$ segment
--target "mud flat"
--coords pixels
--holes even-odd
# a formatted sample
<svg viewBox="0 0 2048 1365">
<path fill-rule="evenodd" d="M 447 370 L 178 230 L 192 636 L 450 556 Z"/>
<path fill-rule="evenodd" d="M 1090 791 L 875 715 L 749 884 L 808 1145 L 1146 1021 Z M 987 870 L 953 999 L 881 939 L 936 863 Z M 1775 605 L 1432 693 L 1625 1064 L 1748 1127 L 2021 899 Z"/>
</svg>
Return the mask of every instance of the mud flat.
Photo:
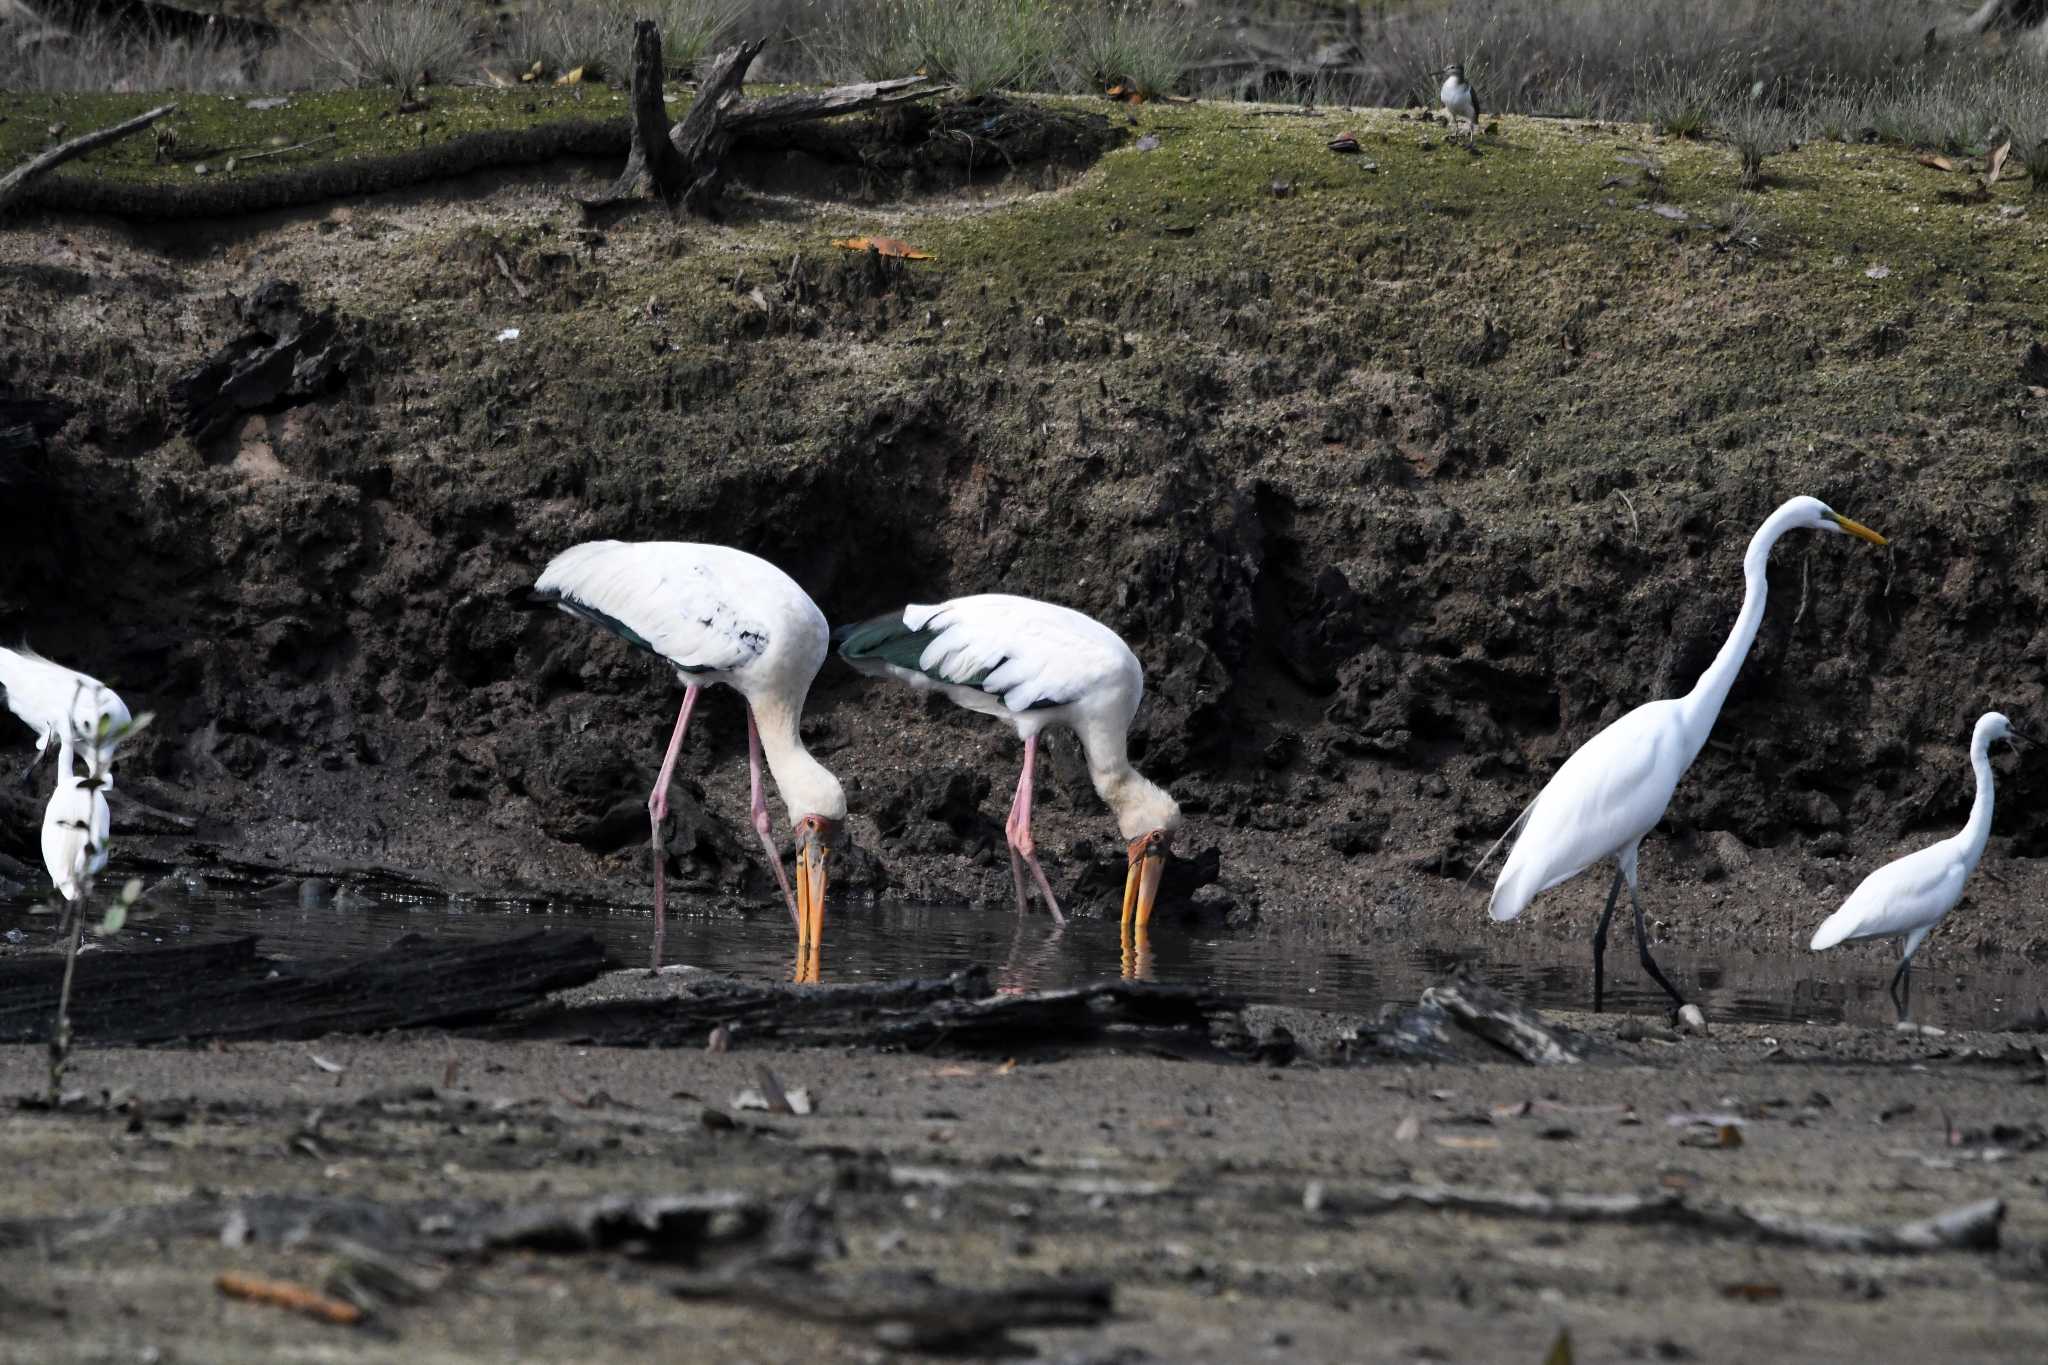
<svg viewBox="0 0 2048 1365">
<path fill-rule="evenodd" d="M 1254 1007 L 1244 1020 L 1253 1049 L 1206 1060 L 1067 1043 L 991 1052 L 792 1048 L 732 1034 L 727 1050 L 616 1048 L 415 1033 L 182 1049 L 86 1049 L 72 1075 L 83 1094 L 58 1113 L 12 1105 L 0 1121 L 0 1150 L 17 1173 L 0 1199 L 9 1360 L 556 1359 L 631 1360 L 681 1349 L 730 1360 L 917 1358 L 930 1333 L 996 1301 L 1016 1340 L 1055 1360 L 1539 1360 L 1567 1327 L 1578 1360 L 2028 1358 L 2048 1334 L 2048 1228 L 2039 1036 L 1720 1025 L 1709 1039 L 1670 1035 L 1653 1020 L 1552 1015 L 1587 1060 L 1539 1068 L 1509 1058 L 1422 1064 L 1376 1059 L 1370 1020 Z M 224 1295 L 216 1281 L 229 1272 L 364 1295 L 373 1314 L 351 1327 Z M 680 977 L 629 973 L 571 992 L 582 1008 L 634 1007 L 676 992 Z M 39 1092 L 41 1049 L 0 1047 L 0 1092 Z M 811 1113 L 763 1112 L 745 1092 L 781 1090 Z M 1050 1296 L 1057 1309 L 1092 1325 L 1033 1326 Z"/>
</svg>

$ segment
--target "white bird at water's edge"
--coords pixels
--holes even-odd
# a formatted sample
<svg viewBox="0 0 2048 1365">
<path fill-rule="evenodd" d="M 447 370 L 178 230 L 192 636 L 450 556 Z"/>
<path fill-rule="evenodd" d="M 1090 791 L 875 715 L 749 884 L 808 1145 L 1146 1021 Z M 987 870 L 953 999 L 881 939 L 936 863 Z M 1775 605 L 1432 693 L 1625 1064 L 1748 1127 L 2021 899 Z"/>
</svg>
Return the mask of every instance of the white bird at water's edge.
<svg viewBox="0 0 2048 1365">
<path fill-rule="evenodd" d="M 1686 696 L 1647 703 L 1625 714 L 1574 751 L 1494 848 L 1521 829 L 1490 896 L 1490 913 L 1497 922 L 1515 919 L 1535 896 L 1574 877 L 1609 856 L 1617 860 L 1617 872 L 1593 937 L 1594 1010 L 1601 1011 L 1604 992 L 1604 953 L 1609 925 L 1623 881 L 1629 885 L 1641 965 L 1678 1006 L 1685 1003 L 1651 956 L 1638 887 L 1637 860 L 1640 843 L 1662 817 L 1678 783 L 1703 746 L 1760 627 L 1766 601 L 1768 557 L 1776 541 L 1790 529 L 1815 529 L 1849 533 L 1882 546 L 1885 538 L 1809 497 L 1794 497 L 1774 511 L 1751 538 L 1744 559 L 1745 590 L 1737 622 L 1711 664 Z"/>
<path fill-rule="evenodd" d="M 552 606 L 602 627 L 673 666 L 685 692 L 673 734 L 648 804 L 654 853 L 655 907 L 654 966 L 661 966 L 666 888 L 659 830 L 667 810 L 667 791 L 698 694 L 704 686 L 723 682 L 744 696 L 748 718 L 752 821 L 795 921 L 800 955 L 821 940 L 829 854 L 848 809 L 841 783 L 805 749 L 798 731 L 807 692 L 829 650 L 829 629 L 823 613 L 790 577 L 763 559 L 728 547 L 693 543 L 595 541 L 572 546 L 548 563 L 527 598 L 527 605 Z M 793 893 L 776 848 L 762 785 L 763 756 L 788 810 L 796 845 L 796 887 Z"/>
<path fill-rule="evenodd" d="M 1821 924 L 1810 943 L 1812 951 L 1822 951 L 1853 940 L 1906 936 L 1900 963 L 1887 988 L 1902 1024 L 1908 1022 L 1911 960 L 1931 932 L 1960 900 L 1966 883 L 1981 858 L 1989 836 L 1994 804 L 1994 778 L 1989 756 L 1990 745 L 2001 738 L 2031 738 L 2015 729 L 2004 714 L 1988 711 L 1975 723 L 1969 756 L 1976 780 L 1975 798 L 1967 822 L 1958 834 L 1878 868 L 1863 880 L 1838 909 Z"/>
<path fill-rule="evenodd" d="M 1076 610 L 1020 596 L 986 594 L 956 598 L 933 605 L 914 605 L 833 631 L 833 642 L 843 659 L 863 673 L 889 676 L 921 689 L 935 689 L 963 708 L 1002 718 L 1024 739 L 1024 758 L 1006 826 L 1019 912 L 1028 911 L 1027 868 L 1050 912 L 1061 924 L 1065 920 L 1036 855 L 1030 827 L 1038 736 L 1051 726 L 1066 726 L 1078 735 L 1095 789 L 1114 814 L 1128 846 L 1123 918 L 1126 928 L 1147 926 L 1181 814 L 1176 800 L 1133 768 L 1128 757 L 1128 732 L 1143 695 L 1143 674 L 1137 657 L 1114 631 Z"/>
<path fill-rule="evenodd" d="M 118 737 L 131 727 L 132 717 L 120 697 L 99 680 L 46 659 L 25 647 L 18 649 L 0 648 L 0 691 L 4 691 L 8 708 L 37 734 L 37 758 L 22 775 L 25 782 L 44 752 L 68 733 L 81 748 L 96 750 L 92 765 L 106 777 L 113 747 L 109 737 Z"/>
<path fill-rule="evenodd" d="M 106 794 L 108 780 L 89 765 L 84 775 L 75 771 L 75 751 L 70 733 L 60 729 L 57 783 L 46 809 L 41 836 L 41 846 L 45 865 L 58 892 L 68 901 L 78 901 L 84 893 L 84 883 L 103 869 L 107 861 L 111 817 Z"/>
</svg>

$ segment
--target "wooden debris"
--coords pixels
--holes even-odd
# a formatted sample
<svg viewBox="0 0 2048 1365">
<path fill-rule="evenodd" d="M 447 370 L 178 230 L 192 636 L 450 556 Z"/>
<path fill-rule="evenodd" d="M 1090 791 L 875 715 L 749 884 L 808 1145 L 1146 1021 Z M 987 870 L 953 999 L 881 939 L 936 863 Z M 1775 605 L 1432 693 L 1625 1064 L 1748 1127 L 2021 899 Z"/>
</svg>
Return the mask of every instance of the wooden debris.
<svg viewBox="0 0 2048 1365">
<path fill-rule="evenodd" d="M 1449 980 L 1424 990 L 1423 1003 L 1440 1006 L 1464 1027 L 1533 1065 L 1579 1064 L 1583 1059 L 1538 1014 L 1508 1000 L 1502 993 L 1474 977 L 1461 965 Z"/>
<path fill-rule="evenodd" d="M 172 103 L 162 105 L 120 123 L 88 133 L 61 143 L 37 155 L 0 178 L 0 211 L 4 211 L 31 181 L 62 164 L 103 146 L 143 130 L 159 119 L 176 111 L 179 105 Z"/>
<path fill-rule="evenodd" d="M 228 1296 L 283 1308 L 338 1325 L 352 1325 L 361 1321 L 364 1315 L 356 1305 L 330 1296 L 304 1285 L 240 1272 L 222 1272 L 215 1281 L 219 1291 Z"/>
<path fill-rule="evenodd" d="M 1681 1189 L 1663 1189 L 1643 1194 L 1549 1194 L 1433 1184 L 1384 1184 L 1348 1192 L 1325 1189 L 1320 1206 L 1331 1213 L 1367 1216 L 1414 1208 L 1456 1211 L 1486 1216 L 1580 1222 L 1664 1223 L 1692 1227 L 1721 1235 L 1754 1237 L 1763 1241 L 1841 1252 L 1906 1254 L 1958 1250 L 1996 1250 L 2005 1209 L 2003 1200 L 1991 1199 L 1952 1208 L 1930 1218 L 1884 1227 L 1830 1222 L 1736 1204 L 1690 1203 Z"/>
<path fill-rule="evenodd" d="M 602 196 L 581 202 L 586 210 L 595 210 L 635 198 L 648 183 L 672 209 L 677 205 L 685 187 L 683 160 L 667 136 L 669 125 L 662 97 L 664 67 L 658 26 L 652 20 L 640 19 L 634 23 L 634 51 L 631 81 L 631 140 L 626 166 L 612 186 Z"/>
<path fill-rule="evenodd" d="M 381 953 L 346 961 L 297 962 L 257 957 L 254 937 L 180 947 L 87 954 L 79 960 L 72 1012 L 76 1035 L 87 1044 L 152 1043 L 215 1038 L 306 1039 L 330 1033 L 475 1023 L 533 1003 L 551 992 L 590 981 L 613 965 L 595 938 L 540 930 L 493 943 L 437 943 L 409 935 Z M 59 957 L 0 960 L 0 1042 L 43 1042 L 46 1038 L 65 964 Z"/>
<path fill-rule="evenodd" d="M 769 1208 L 752 1197 L 730 1191 L 655 1197 L 606 1196 L 587 1200 L 519 1206 L 482 1223 L 475 1234 L 474 1247 L 484 1253 L 520 1249 L 562 1254 L 616 1251 L 648 1260 L 693 1261 L 711 1245 L 734 1245 L 758 1240 L 769 1226 Z"/>
<path fill-rule="evenodd" d="M 759 1041 L 784 1045 L 954 1050 L 1012 1055 L 1061 1047 L 1130 1041 L 1150 1047 L 1175 1043 L 1215 1057 L 1212 1031 L 1242 1033 L 1242 1000 L 1195 987 L 1119 981 L 1063 990 L 995 995 L 984 968 L 975 967 L 941 979 L 798 987 L 717 978 L 691 984 L 675 997 L 620 1001 L 546 1012 L 485 1029 L 489 1036 L 578 1041 L 603 1046 L 702 1046 L 715 1029 L 725 1026 L 734 1049 Z"/>
</svg>

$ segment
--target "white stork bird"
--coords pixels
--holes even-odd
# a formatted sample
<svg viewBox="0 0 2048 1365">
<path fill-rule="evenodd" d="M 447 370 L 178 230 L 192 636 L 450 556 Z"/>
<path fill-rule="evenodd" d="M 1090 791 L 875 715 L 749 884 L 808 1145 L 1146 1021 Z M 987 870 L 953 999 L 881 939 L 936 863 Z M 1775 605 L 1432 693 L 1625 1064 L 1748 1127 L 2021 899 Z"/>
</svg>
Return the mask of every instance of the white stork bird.
<svg viewBox="0 0 2048 1365">
<path fill-rule="evenodd" d="M 110 814 L 106 793 L 108 780 L 89 766 L 84 776 L 75 771 L 75 751 L 70 731 L 60 729 L 57 783 L 44 815 L 41 842 L 45 865 L 58 892 L 70 903 L 83 897 L 86 882 L 105 867 L 108 857 Z"/>
<path fill-rule="evenodd" d="M 841 783 L 802 745 L 798 727 L 808 689 L 828 653 L 829 626 L 820 610 L 794 581 L 766 560 L 731 548 L 693 543 L 596 541 L 579 544 L 557 555 L 544 569 L 528 599 L 599 625 L 669 663 L 685 690 L 677 722 L 648 805 L 654 854 L 655 911 L 654 966 L 660 967 L 664 935 L 665 881 L 660 836 L 671 778 L 698 693 L 705 686 L 723 682 L 740 692 L 747 704 L 752 823 L 795 920 L 800 954 L 821 940 L 829 853 L 848 809 Z M 798 878 L 793 894 L 776 848 L 762 785 L 763 754 L 792 821 Z"/>
<path fill-rule="evenodd" d="M 1910 962 L 1927 937 L 1960 900 L 1965 886 L 1987 846 L 1994 805 L 1994 779 L 1989 757 L 1990 745 L 2002 737 L 2030 738 L 2016 730 L 2002 713 L 1990 712 L 1980 717 L 1974 729 L 1969 756 L 1976 780 L 1975 799 L 1966 824 L 1958 834 L 1874 870 L 1817 930 L 1809 946 L 1820 952 L 1851 940 L 1905 936 L 1901 960 L 1888 988 L 1902 1026 L 1909 1022 Z"/>
<path fill-rule="evenodd" d="M 109 781 L 113 744 L 133 723 L 128 709 L 119 696 L 99 680 L 53 662 L 24 647 L 20 649 L 0 648 L 0 691 L 4 691 L 8 708 L 37 734 L 37 757 L 22 774 L 25 782 L 44 753 L 68 733 L 93 753 L 89 766 L 99 771 L 103 780 Z"/>
<path fill-rule="evenodd" d="M 1625 879 L 1630 891 L 1641 965 L 1678 1006 L 1685 1003 L 1651 956 L 1638 889 L 1637 859 L 1640 843 L 1662 817 L 1679 782 L 1703 746 L 1760 627 L 1767 594 L 1767 562 L 1773 546 L 1786 531 L 1801 528 L 1852 534 L 1882 546 L 1885 538 L 1809 497 L 1795 497 L 1778 507 L 1751 538 L 1744 559 L 1745 591 L 1736 623 L 1715 658 L 1686 696 L 1647 703 L 1625 714 L 1574 751 L 1501 840 L 1522 829 L 1498 877 L 1489 904 L 1493 920 L 1514 920 L 1535 896 L 1574 877 L 1608 857 L 1616 859 L 1617 872 L 1593 938 L 1595 1012 L 1603 1008 L 1604 947 L 1619 891 Z"/>
<path fill-rule="evenodd" d="M 1068 608 L 1017 596 L 989 594 L 957 598 L 934 605 L 915 605 L 834 631 L 833 641 L 841 657 L 861 672 L 891 676 L 920 689 L 937 689 L 959 706 L 1006 720 L 1024 740 L 1024 759 L 1006 826 L 1019 912 L 1028 911 L 1026 865 L 1055 921 L 1065 920 L 1036 856 L 1030 827 L 1038 736 L 1050 726 L 1067 725 L 1081 740 L 1095 789 L 1117 818 L 1121 834 L 1129 843 L 1123 917 L 1125 925 L 1147 926 L 1181 814 L 1176 800 L 1133 768 L 1127 757 L 1128 731 L 1143 694 L 1141 664 L 1123 640 L 1100 622 Z"/>
</svg>

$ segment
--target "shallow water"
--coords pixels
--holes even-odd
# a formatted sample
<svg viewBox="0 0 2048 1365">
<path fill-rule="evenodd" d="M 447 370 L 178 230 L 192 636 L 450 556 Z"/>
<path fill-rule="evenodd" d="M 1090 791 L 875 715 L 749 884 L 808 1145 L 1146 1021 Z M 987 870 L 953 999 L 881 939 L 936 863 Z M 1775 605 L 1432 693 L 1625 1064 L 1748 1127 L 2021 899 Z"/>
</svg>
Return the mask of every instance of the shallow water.
<svg viewBox="0 0 2048 1365">
<path fill-rule="evenodd" d="M 1589 947 L 1509 936 L 1457 945 L 1411 946 L 1376 940 L 1348 945 L 1273 936 L 1158 930 L 1140 954 L 1126 954 L 1114 921 L 1074 919 L 1060 932 L 1042 914 L 1020 920 L 1011 908 L 841 905 L 831 909 L 820 966 L 823 980 L 841 982 L 933 975 L 978 962 L 1006 989 L 1047 988 L 1134 975 L 1163 982 L 1204 983 L 1260 1002 L 1368 1012 L 1389 1000 L 1408 1002 L 1462 960 L 1514 998 L 1545 1008 L 1587 1008 L 1591 997 Z M 651 916 L 645 908 L 448 899 L 355 890 L 302 895 L 296 882 L 265 892 L 213 882 L 197 893 L 159 892 L 121 938 L 126 945 L 256 933 L 266 952 L 298 957 L 343 956 L 382 949 L 406 934 L 457 940 L 499 937 L 539 927 L 592 932 L 622 963 L 641 964 L 651 944 Z M 1684 951 L 1668 946 L 1657 954 L 1667 973 L 1715 1018 L 1768 1022 L 1889 1023 L 1894 1015 L 1884 991 L 1895 959 L 1886 948 L 1822 955 Z M 789 916 L 776 907 L 734 909 L 684 901 L 671 905 L 665 959 L 758 979 L 789 978 L 795 966 Z M 1950 1028 L 1997 1028 L 2044 1001 L 2043 983 L 2019 958 L 1966 963 L 1963 971 L 1925 957 L 1914 977 L 1915 1018 Z M 1610 1009 L 1662 1013 L 1663 994 L 1641 971 L 1625 932 L 1611 941 L 1607 972 Z M 57 925 L 36 900 L 0 900 L 0 936 L 23 946 L 54 944 Z"/>
</svg>

